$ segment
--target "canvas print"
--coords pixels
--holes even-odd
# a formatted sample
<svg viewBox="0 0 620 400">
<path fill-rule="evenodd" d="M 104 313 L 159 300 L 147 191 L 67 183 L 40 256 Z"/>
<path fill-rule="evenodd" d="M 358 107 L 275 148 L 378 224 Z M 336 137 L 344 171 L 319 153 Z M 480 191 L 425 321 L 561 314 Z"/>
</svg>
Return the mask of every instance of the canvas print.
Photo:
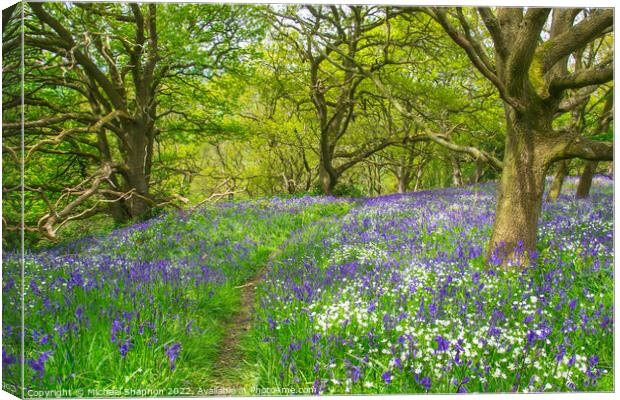
<svg viewBox="0 0 620 400">
<path fill-rule="evenodd" d="M 614 30 L 612 8 L 454 7 L 389 5 L 76 2 L 19 2 L 2 10 L 2 390 L 20 398 L 163 397 L 568 392 L 614 391 L 613 102 Z"/>
</svg>

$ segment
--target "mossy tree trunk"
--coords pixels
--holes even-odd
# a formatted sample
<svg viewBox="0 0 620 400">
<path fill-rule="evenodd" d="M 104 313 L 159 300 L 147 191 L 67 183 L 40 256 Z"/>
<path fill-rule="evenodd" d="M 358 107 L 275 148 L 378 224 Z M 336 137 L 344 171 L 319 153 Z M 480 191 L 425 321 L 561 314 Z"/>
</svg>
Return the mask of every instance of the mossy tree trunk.
<svg viewBox="0 0 620 400">
<path fill-rule="evenodd" d="M 540 127 L 533 123 L 537 118 L 526 117 L 527 113 L 523 114 L 509 111 L 507 118 L 507 131 L 502 173 L 498 188 L 497 205 L 493 228 L 488 250 L 488 258 L 495 262 L 504 263 L 512 260 L 521 262 L 524 255 L 532 253 L 536 247 L 536 237 L 538 220 L 540 215 L 546 173 L 549 163 L 544 150 L 544 142 L 538 139 L 541 135 Z"/>
</svg>

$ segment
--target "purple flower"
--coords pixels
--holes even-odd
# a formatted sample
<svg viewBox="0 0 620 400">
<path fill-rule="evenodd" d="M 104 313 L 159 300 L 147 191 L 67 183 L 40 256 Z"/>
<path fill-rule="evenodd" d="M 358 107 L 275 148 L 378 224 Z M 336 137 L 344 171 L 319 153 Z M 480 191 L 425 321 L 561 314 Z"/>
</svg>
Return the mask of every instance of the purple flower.
<svg viewBox="0 0 620 400">
<path fill-rule="evenodd" d="M 41 292 L 39 288 L 34 280 L 31 280 L 30 283 L 30 287 L 34 294 L 35 293 L 37 295 L 41 295 Z"/>
<path fill-rule="evenodd" d="M 43 377 L 45 373 L 45 362 L 48 360 L 52 353 L 51 351 L 46 351 L 42 353 L 41 353 L 37 359 L 30 359 L 26 362 L 32 369 L 38 373 L 39 378 L 43 378 Z"/>
<path fill-rule="evenodd" d="M 124 342 L 120 343 L 119 344 L 119 350 L 122 358 L 125 358 L 131 347 L 131 342 L 129 338 L 127 338 Z"/>
<path fill-rule="evenodd" d="M 596 355 L 594 355 L 589 358 L 589 366 L 592 367 L 596 366 L 597 365 L 599 361 L 599 357 Z"/>
<path fill-rule="evenodd" d="M 431 317 L 436 317 L 437 315 L 437 311 L 438 309 L 436 303 L 432 303 L 428 305 L 429 315 L 431 315 Z"/>
<path fill-rule="evenodd" d="M 3 289 L 5 292 L 9 290 L 15 286 L 15 282 L 13 277 L 9 277 L 6 281 L 5 286 L 4 284 Z"/>
<path fill-rule="evenodd" d="M 489 335 L 494 336 L 499 336 L 501 334 L 501 330 L 495 326 L 491 326 L 489 330 Z"/>
<path fill-rule="evenodd" d="M 83 314 L 83 310 L 82 306 L 78 306 L 75 311 L 75 316 L 78 320 L 81 319 L 81 318 Z"/>
<path fill-rule="evenodd" d="M 16 357 L 14 355 L 6 353 L 4 347 L 2 350 L 2 366 L 6 374 L 6 368 L 17 361 Z"/>
<path fill-rule="evenodd" d="M 576 309 L 577 299 L 573 299 L 569 302 L 568 307 L 572 310 Z"/>
<path fill-rule="evenodd" d="M 314 383 L 313 386 L 312 393 L 317 395 L 320 394 L 321 388 L 321 380 L 318 378 L 317 378 Z"/>
<path fill-rule="evenodd" d="M 118 334 L 123 332 L 123 331 L 127 333 L 129 332 L 129 327 L 125 325 L 124 321 L 120 321 L 119 319 L 115 319 L 112 323 L 111 332 L 111 341 L 113 344 L 116 340 L 118 336 Z"/>
<path fill-rule="evenodd" d="M 48 344 L 50 341 L 50 335 L 46 334 L 45 334 L 43 335 L 42 335 L 39 341 L 39 344 L 44 345 Z"/>
<path fill-rule="evenodd" d="M 597 380 L 600 376 L 601 374 L 601 370 L 595 368 L 599 361 L 599 357 L 595 355 L 589 358 L 588 363 L 588 367 L 586 373 L 589 379 L 587 380 L 585 384 L 593 386 L 596 385 Z"/>
<path fill-rule="evenodd" d="M 416 381 L 426 389 L 427 391 L 430 390 L 431 386 L 431 381 L 430 377 L 423 377 L 422 379 L 418 379 L 416 375 Z"/>
<path fill-rule="evenodd" d="M 577 355 L 573 354 L 567 363 L 568 366 L 570 367 L 574 365 L 576 361 L 576 356 Z"/>
<path fill-rule="evenodd" d="M 469 382 L 470 378 L 466 376 L 459 381 L 455 378 L 452 380 L 452 384 L 456 386 L 457 386 L 457 393 L 468 393 L 468 392 L 464 385 Z"/>
<path fill-rule="evenodd" d="M 69 331 L 69 325 L 67 324 L 62 325 L 58 324 L 55 324 L 54 326 L 54 330 L 58 332 L 57 333 L 60 338 L 64 338 L 65 334 L 67 334 Z"/>
<path fill-rule="evenodd" d="M 351 369 L 350 375 L 353 383 L 357 382 L 359 379 L 361 374 L 361 370 L 359 366 L 352 366 Z"/>
<path fill-rule="evenodd" d="M 164 348 L 166 356 L 168 357 L 170 369 L 174 370 L 176 366 L 175 363 L 179 355 L 181 348 L 181 343 L 178 342 L 171 345 L 165 345 Z"/>
<path fill-rule="evenodd" d="M 562 345 L 558 345 L 560 346 L 557 346 L 558 351 L 555 356 L 556 363 L 557 362 L 561 362 L 563 358 L 566 353 L 566 346 Z"/>
<path fill-rule="evenodd" d="M 460 351 L 457 351 L 455 356 L 454 359 L 454 363 L 459 366 L 463 364 L 463 362 L 460 357 Z"/>
<path fill-rule="evenodd" d="M 536 333 L 534 331 L 530 330 L 529 330 L 526 337 L 527 338 L 527 342 L 529 346 L 532 346 L 534 342 L 537 338 L 538 337 Z"/>
<path fill-rule="evenodd" d="M 387 371 L 383 373 L 382 376 L 381 376 L 386 385 L 390 384 L 392 380 L 391 372 L 389 371 Z"/>
<path fill-rule="evenodd" d="M 393 360 L 394 365 L 396 366 L 402 371 L 403 368 L 402 363 L 400 357 L 395 357 Z"/>
<path fill-rule="evenodd" d="M 544 322 L 540 324 L 539 328 L 541 332 L 538 336 L 538 339 L 543 340 L 547 338 L 552 332 L 552 328 L 551 327 L 548 323 Z"/>
<path fill-rule="evenodd" d="M 447 351 L 449 348 L 450 342 L 446 340 L 443 336 L 439 335 L 437 335 L 434 340 L 435 340 L 438 346 L 438 351 Z"/>
</svg>

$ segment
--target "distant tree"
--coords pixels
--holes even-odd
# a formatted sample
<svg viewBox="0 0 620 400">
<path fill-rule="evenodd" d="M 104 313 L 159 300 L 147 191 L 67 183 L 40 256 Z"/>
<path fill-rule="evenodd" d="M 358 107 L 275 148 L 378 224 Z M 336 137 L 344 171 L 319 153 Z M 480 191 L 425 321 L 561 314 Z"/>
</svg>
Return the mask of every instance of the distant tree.
<svg viewBox="0 0 620 400">
<path fill-rule="evenodd" d="M 399 193 L 404 193 L 418 190 L 424 170 L 432 155 L 428 148 L 428 143 L 414 143 L 401 146 L 392 146 L 379 155 L 385 160 L 386 166 L 390 172 L 394 175 L 397 183 L 396 190 Z"/>
<path fill-rule="evenodd" d="M 437 44 L 442 40 L 429 28 L 430 22 L 428 18 L 419 18 L 419 14 L 412 13 L 413 18 L 408 18 L 406 13 L 387 13 L 393 17 L 400 16 L 404 18 L 386 18 L 384 32 L 393 32 L 389 25 L 398 23 L 406 25 L 399 36 L 383 35 L 376 40 L 384 50 L 374 56 L 374 62 L 366 64 L 349 56 L 337 46 L 327 44 L 331 51 L 349 62 L 349 68 L 339 65 L 341 69 L 352 71 L 367 78 L 372 84 L 373 97 L 383 99 L 391 104 L 401 116 L 409 120 L 415 134 L 403 138 L 402 143 L 433 142 L 451 151 L 467 155 L 473 159 L 490 165 L 500 171 L 503 163 L 496 157 L 493 145 L 501 134 L 495 113 L 496 101 L 488 90 L 484 81 L 480 82 L 470 71 L 464 71 L 459 59 L 454 61 L 452 49 Z M 479 143 L 459 143 L 458 135 L 469 131 L 468 138 Z M 467 117 L 476 114 L 475 118 Z M 398 143 L 387 143 L 392 146 Z M 491 147 L 490 151 L 484 147 Z"/>
<path fill-rule="evenodd" d="M 548 193 L 546 200 L 552 202 L 556 200 L 559 196 L 561 192 L 565 178 L 568 172 L 570 161 L 568 160 L 560 160 L 555 163 L 557 169 L 553 177 L 553 180 Z"/>
<path fill-rule="evenodd" d="M 273 9 L 274 38 L 285 41 L 294 48 L 301 58 L 306 69 L 300 77 L 307 80 L 306 87 L 315 110 L 318 122 L 319 144 L 319 178 L 323 193 L 331 194 L 343 173 L 377 152 L 404 139 L 374 135 L 355 146 L 347 146 L 348 150 L 338 151 L 350 132 L 350 128 L 358 114 L 360 104 L 364 95 L 361 88 L 366 76 L 355 70 L 354 63 L 374 63 L 373 51 L 381 41 L 377 41 L 374 31 L 391 17 L 385 13 L 385 7 L 349 6 L 289 6 L 282 10 Z M 377 63 L 368 68 L 381 68 Z"/>
</svg>

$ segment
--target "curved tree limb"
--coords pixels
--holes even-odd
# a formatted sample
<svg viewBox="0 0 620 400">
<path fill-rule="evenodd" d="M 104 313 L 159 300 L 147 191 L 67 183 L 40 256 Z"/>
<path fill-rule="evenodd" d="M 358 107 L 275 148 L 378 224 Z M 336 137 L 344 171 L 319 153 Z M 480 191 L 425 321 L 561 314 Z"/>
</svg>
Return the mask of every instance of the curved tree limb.
<svg viewBox="0 0 620 400">
<path fill-rule="evenodd" d="M 579 158 L 584 160 L 597 161 L 613 161 L 613 142 L 605 141 L 598 141 L 587 138 L 575 133 L 571 139 L 555 145 L 552 161 L 555 161 L 564 159 Z"/>
<path fill-rule="evenodd" d="M 550 93 L 557 94 L 567 89 L 577 89 L 589 86 L 603 84 L 613 80 L 614 68 L 613 67 L 595 68 L 581 69 L 572 74 L 555 78 L 551 81 L 549 89 Z"/>
<path fill-rule="evenodd" d="M 542 46 L 538 50 L 541 66 L 543 73 L 549 71 L 560 59 L 583 47 L 592 40 L 606 33 L 607 29 L 613 25 L 613 9 L 603 9 L 601 10 L 595 10 L 592 14 L 563 33 L 551 38 Z"/>
<path fill-rule="evenodd" d="M 438 7 L 434 7 L 429 9 L 424 8 L 423 11 L 425 12 L 440 24 L 440 25 L 456 44 L 460 46 L 465 52 L 476 68 L 498 89 L 501 98 L 517 110 L 524 110 L 523 105 L 516 99 L 508 94 L 505 86 L 499 79 L 495 70 L 489 68 L 481 58 L 476 50 L 480 45 L 475 46 L 462 34 L 458 31 L 454 25 L 449 22 L 445 9 Z"/>
</svg>

